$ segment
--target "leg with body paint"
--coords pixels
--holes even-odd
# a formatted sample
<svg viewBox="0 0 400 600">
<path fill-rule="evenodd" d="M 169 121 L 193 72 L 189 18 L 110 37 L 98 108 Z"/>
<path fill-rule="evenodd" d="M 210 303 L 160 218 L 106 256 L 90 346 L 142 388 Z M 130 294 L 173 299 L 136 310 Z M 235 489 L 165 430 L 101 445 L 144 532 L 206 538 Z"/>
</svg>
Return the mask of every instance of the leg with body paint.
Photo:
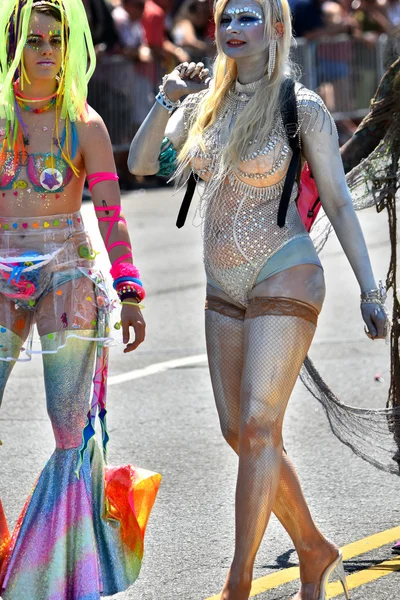
<svg viewBox="0 0 400 600">
<path fill-rule="evenodd" d="M 17 359 L 18 359 L 21 349 L 28 335 L 33 318 L 33 313 L 22 308 L 17 309 L 15 303 L 0 293 L 0 406 L 1 406 L 6 384 Z"/>
<path fill-rule="evenodd" d="M 244 311 L 225 301 L 227 297 L 218 290 L 209 286 L 207 291 L 209 295 L 206 316 L 206 337 L 211 377 L 223 435 L 234 450 L 238 454 L 239 441 L 240 389 L 243 365 L 243 345 Z M 325 539 L 319 531 L 312 518 L 295 471 L 287 455 L 283 453 L 278 489 L 273 507 L 273 511 L 292 539 L 299 557 L 301 574 L 303 585 L 297 600 L 313 600 L 316 586 L 310 582 L 319 581 L 322 572 L 337 554 L 336 547 Z M 323 284 L 320 280 L 320 271 L 302 279 L 308 289 L 306 293 L 301 289 L 296 291 L 306 300 L 315 300 L 319 309 L 323 299 Z M 275 291 L 270 285 L 270 292 L 282 293 L 282 277 L 278 277 L 280 281 L 270 282 L 275 284 Z"/>
<path fill-rule="evenodd" d="M 82 440 L 82 432 L 89 408 L 96 346 L 96 342 L 84 338 L 94 338 L 96 334 L 91 323 L 97 316 L 94 311 L 81 321 L 79 330 L 66 330 L 67 342 L 64 348 L 57 347 L 58 342 L 56 334 L 61 324 L 52 315 L 61 315 L 67 310 L 68 300 L 77 290 L 71 282 L 61 286 L 59 295 L 50 294 L 43 299 L 37 311 L 37 324 L 42 346 L 47 408 L 54 432 L 56 449 L 40 475 L 33 491 L 26 503 L 17 525 L 9 552 L 4 563 L 0 579 L 0 589 L 5 588 L 1 596 L 6 600 L 21 600 L 28 589 L 31 598 L 56 598 L 60 600 L 100 599 L 101 582 L 93 516 L 92 482 L 91 471 L 97 462 L 102 472 L 102 458 L 95 442 L 91 443 L 89 450 L 85 456 L 79 479 L 76 474 L 79 448 Z M 85 289 L 93 284 L 84 282 Z M 69 334 L 81 336 L 68 338 Z"/>
<path fill-rule="evenodd" d="M 50 293 L 41 300 L 36 310 L 36 320 L 42 346 L 47 407 L 55 437 L 56 449 L 40 475 L 33 491 L 26 503 L 18 522 L 0 577 L 0 589 L 4 589 L 1 596 L 6 600 L 21 600 L 28 589 L 32 598 L 57 598 L 61 600 L 87 598 L 91 600 L 99 600 L 100 579 L 93 526 L 90 459 L 87 455 L 78 480 L 75 473 L 82 433 L 89 407 L 96 343 L 84 338 L 93 338 L 95 333 L 89 319 L 97 317 L 95 313 L 80 323 L 79 331 L 66 331 L 66 335 L 78 333 L 81 339 L 71 337 L 64 348 L 59 348 L 56 332 L 60 330 L 60 321 L 54 317 L 66 313 L 71 299 L 77 290 L 73 280 L 60 287 L 58 295 Z"/>
<path fill-rule="evenodd" d="M 8 299 L 2 294 L 0 294 L 0 407 L 1 407 L 6 385 L 16 361 L 20 354 L 20 351 L 27 337 L 32 319 L 32 314 L 28 311 L 22 309 L 16 310 L 15 303 Z M 0 497 L 0 568 L 9 546 L 10 537 L 4 509 Z M 0 430 L 0 439 L 3 436 Z"/>
<path fill-rule="evenodd" d="M 221 430 L 225 439 L 235 452 L 239 453 L 240 390 L 243 366 L 243 339 L 244 311 L 226 303 L 211 295 L 207 298 L 206 323 L 207 350 L 213 390 L 220 421 Z M 323 537 L 312 518 L 295 470 L 287 454 L 283 451 L 281 471 L 277 493 L 273 507 L 273 511 L 291 538 L 299 557 L 301 576 L 301 580 L 305 583 L 319 580 L 321 573 L 334 557 L 336 552 L 336 547 Z M 309 600 L 303 589 L 303 600 Z M 215 294 L 215 290 L 209 289 L 209 293 Z"/>
<path fill-rule="evenodd" d="M 20 517 L 0 573 L 0 589 L 3 600 L 25 600 L 27 589 L 31 598 L 66 600 L 99 600 L 101 595 L 112 595 L 124 590 L 137 578 L 142 560 L 143 538 L 144 534 L 127 506 L 129 494 L 134 494 L 131 471 L 125 466 L 117 474 L 119 481 L 111 480 L 114 486 L 110 493 L 115 504 L 118 517 L 106 513 L 104 461 L 102 453 L 94 438 L 90 439 L 79 470 L 82 444 L 82 430 L 88 431 L 88 416 L 97 343 L 97 313 L 93 283 L 88 277 L 79 277 L 58 287 L 57 293 L 46 296 L 37 311 L 37 323 L 42 345 L 47 408 L 54 432 L 56 449 L 40 475 Z M 150 478 L 139 491 L 147 500 L 155 486 Z M 141 507 L 140 517 L 145 525 L 150 508 L 146 505 Z M 145 480 L 144 475 L 137 474 L 140 484 Z M 103 360 L 103 348 L 98 347 L 99 355 Z M 68 329 L 68 323 L 74 324 L 75 329 Z M 121 507 L 127 514 L 117 512 Z M 60 347 L 60 339 L 66 344 Z"/>
<path fill-rule="evenodd" d="M 89 455 L 87 456 L 78 480 L 75 472 L 85 419 L 88 412 L 96 343 L 74 338 L 69 339 L 65 348 L 58 350 L 52 347 L 52 339 L 47 335 L 41 338 L 43 350 L 56 353 L 43 355 L 47 406 L 56 441 L 56 450 L 43 470 L 17 524 L 16 532 L 18 536 L 5 563 L 2 585 L 5 589 L 2 596 L 6 600 L 21 600 L 26 589 L 36 598 L 57 598 L 61 600 L 87 598 L 98 600 L 99 580 L 96 549 L 94 541 Z M 94 331 L 79 331 L 82 336 L 93 337 Z"/>
</svg>

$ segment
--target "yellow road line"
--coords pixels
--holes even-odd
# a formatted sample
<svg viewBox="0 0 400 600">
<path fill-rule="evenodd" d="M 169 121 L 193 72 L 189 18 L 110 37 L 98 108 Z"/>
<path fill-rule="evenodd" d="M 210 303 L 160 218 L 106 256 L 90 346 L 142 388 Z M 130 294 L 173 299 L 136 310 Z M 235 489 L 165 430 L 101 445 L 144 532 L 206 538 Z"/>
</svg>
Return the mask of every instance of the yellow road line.
<svg viewBox="0 0 400 600">
<path fill-rule="evenodd" d="M 350 590 L 395 572 L 400 570 L 400 557 L 395 557 L 397 558 L 380 563 L 369 568 L 353 574 L 346 577 L 347 583 Z M 337 581 L 329 584 L 327 592 L 327 598 L 333 598 L 339 596 L 343 593 L 341 582 Z"/>
<path fill-rule="evenodd" d="M 350 559 L 396 541 L 400 538 L 400 526 L 372 535 L 347 545 L 342 548 L 343 556 L 346 561 Z M 266 591 L 280 586 L 293 581 L 299 578 L 299 567 L 292 567 L 260 578 L 253 581 L 250 597 L 253 597 Z M 207 600 L 220 600 L 220 593 L 206 599 Z M 351 578 L 376 568 L 372 567 L 370 569 L 363 571 L 358 574 L 350 575 L 347 579 Z M 383 567 L 386 575 L 391 571 L 387 567 Z M 388 561 L 388 564 L 394 565 L 395 561 Z M 381 577 L 384 575 L 379 575 L 370 580 Z M 358 585 L 362 585 L 361 581 Z"/>
</svg>

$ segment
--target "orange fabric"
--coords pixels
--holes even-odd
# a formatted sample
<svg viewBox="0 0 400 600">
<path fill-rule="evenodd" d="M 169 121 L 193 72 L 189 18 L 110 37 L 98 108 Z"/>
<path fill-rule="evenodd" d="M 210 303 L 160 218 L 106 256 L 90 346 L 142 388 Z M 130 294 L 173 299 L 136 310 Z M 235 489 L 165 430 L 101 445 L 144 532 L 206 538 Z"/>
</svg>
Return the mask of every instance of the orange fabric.
<svg viewBox="0 0 400 600">
<path fill-rule="evenodd" d="M 4 558 L 10 539 L 10 535 L 5 515 L 2 504 L 0 499 L 0 568 Z"/>
<path fill-rule="evenodd" d="M 162 478 L 159 474 L 129 465 L 114 467 L 106 467 L 105 472 L 106 519 L 116 520 L 120 523 L 122 540 L 128 549 L 140 558 L 143 556 L 145 531 L 152 507 L 155 501 Z"/>
</svg>

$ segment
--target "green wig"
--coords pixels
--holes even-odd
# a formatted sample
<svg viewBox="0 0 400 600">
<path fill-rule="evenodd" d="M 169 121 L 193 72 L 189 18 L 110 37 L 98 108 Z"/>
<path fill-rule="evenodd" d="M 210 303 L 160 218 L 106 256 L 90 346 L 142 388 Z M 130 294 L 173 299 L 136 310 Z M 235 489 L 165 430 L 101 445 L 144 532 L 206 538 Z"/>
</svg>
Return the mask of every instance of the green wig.
<svg viewBox="0 0 400 600">
<path fill-rule="evenodd" d="M 53 8 L 59 11 L 61 19 L 62 53 L 62 65 L 59 78 L 57 105 L 61 118 L 72 121 L 88 119 L 86 105 L 88 83 L 95 69 L 96 59 L 90 30 L 84 6 L 81 0 L 1 0 L 0 21 L 0 118 L 6 119 L 13 129 L 16 117 L 14 109 L 14 84 L 24 70 L 22 56 L 27 39 L 29 23 L 32 13 L 36 6 Z"/>
</svg>

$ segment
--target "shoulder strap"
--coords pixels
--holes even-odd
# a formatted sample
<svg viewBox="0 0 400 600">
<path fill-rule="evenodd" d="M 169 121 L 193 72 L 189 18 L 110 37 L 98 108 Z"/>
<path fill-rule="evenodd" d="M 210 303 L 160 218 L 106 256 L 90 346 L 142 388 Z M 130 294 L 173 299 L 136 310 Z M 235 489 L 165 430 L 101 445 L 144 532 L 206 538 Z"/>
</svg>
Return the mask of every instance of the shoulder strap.
<svg viewBox="0 0 400 600">
<path fill-rule="evenodd" d="M 282 84 L 280 92 L 280 101 L 282 120 L 289 139 L 289 143 L 293 153 L 286 177 L 278 212 L 278 227 L 284 227 L 288 208 L 293 187 L 300 164 L 300 147 L 298 133 L 298 119 L 294 80 L 288 77 Z M 185 223 L 187 216 L 197 183 L 195 176 L 192 171 L 189 177 L 186 192 L 179 211 L 176 223 L 177 228 L 182 228 Z"/>
<path fill-rule="evenodd" d="M 280 203 L 278 210 L 278 217 L 277 222 L 279 227 L 284 227 L 288 208 L 293 187 L 300 164 L 301 153 L 298 132 L 298 117 L 295 90 L 295 83 L 293 79 L 289 78 L 284 81 L 281 87 L 280 97 L 281 113 L 283 122 L 289 141 L 290 146 L 293 153 L 286 177 Z"/>
<path fill-rule="evenodd" d="M 188 180 L 185 195 L 182 202 L 178 215 L 176 223 L 177 228 L 182 228 L 185 223 L 190 206 L 193 197 L 197 182 L 196 178 L 193 172 L 191 172 Z"/>
</svg>

